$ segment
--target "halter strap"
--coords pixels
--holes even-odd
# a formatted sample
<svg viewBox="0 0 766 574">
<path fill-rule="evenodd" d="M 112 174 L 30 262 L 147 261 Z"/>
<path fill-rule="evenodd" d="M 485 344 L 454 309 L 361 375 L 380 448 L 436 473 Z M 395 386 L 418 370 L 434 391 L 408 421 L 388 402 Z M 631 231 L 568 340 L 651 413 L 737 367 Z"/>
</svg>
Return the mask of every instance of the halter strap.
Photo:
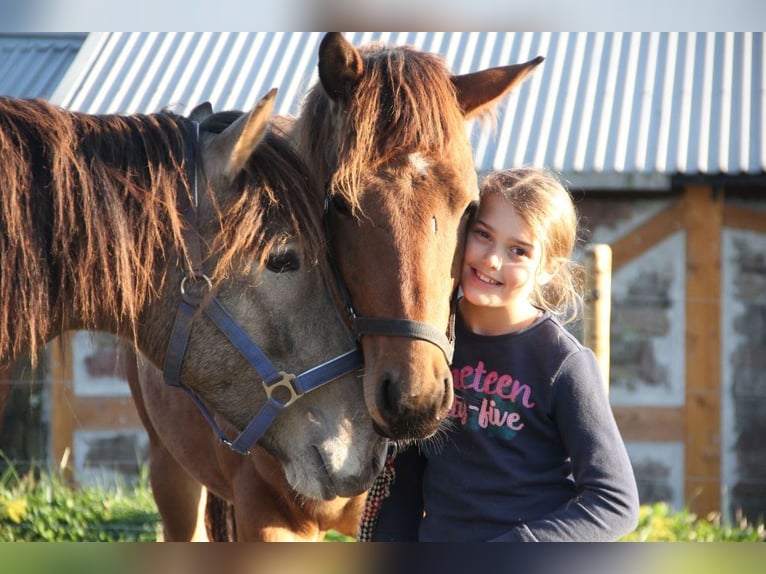
<svg viewBox="0 0 766 574">
<path fill-rule="evenodd" d="M 415 338 L 429 342 L 441 349 L 448 363 L 451 363 L 454 351 L 455 331 L 455 317 L 457 306 L 457 289 L 453 294 L 450 301 L 450 315 L 446 334 L 433 326 L 423 322 L 400 318 L 387 318 L 358 316 L 352 305 L 350 294 L 331 252 L 329 258 L 330 266 L 343 300 L 347 318 L 357 339 L 366 334 Z M 331 232 L 329 220 L 331 202 L 329 180 L 325 188 L 325 194 L 323 220 L 327 238 L 331 237 Z"/>
<path fill-rule="evenodd" d="M 229 313 L 216 297 L 211 296 L 212 283 L 202 270 L 202 253 L 200 237 L 197 232 L 196 218 L 198 205 L 198 193 L 196 163 L 196 144 L 199 140 L 199 123 L 194 121 L 195 137 L 192 143 L 187 139 L 186 154 L 193 183 L 193 197 L 185 191 L 179 195 L 179 208 L 187 224 L 184 228 L 184 238 L 191 265 L 181 282 L 181 298 L 169 340 L 163 371 L 165 384 L 182 389 L 190 396 L 221 442 L 240 454 L 247 454 L 268 429 L 281 410 L 290 405 L 307 393 L 333 380 L 361 368 L 363 364 L 361 351 L 356 348 L 296 375 L 277 370 L 249 335 Z M 200 311 L 213 322 L 260 376 L 267 400 L 244 430 L 233 441 L 227 437 L 204 402 L 195 391 L 183 384 L 180 379 L 182 364 L 188 347 L 193 321 Z M 188 289 L 195 283 L 204 287 L 201 293 L 193 293 Z"/>
<path fill-rule="evenodd" d="M 234 440 L 230 440 L 222 430 L 205 404 L 195 391 L 180 382 L 180 369 L 191 332 L 192 322 L 200 307 L 202 300 L 195 304 L 183 298 L 179 307 L 164 368 L 165 381 L 168 385 L 181 388 L 191 397 L 222 443 L 241 454 L 247 454 L 268 429 L 281 410 L 292 404 L 304 395 L 329 382 L 361 368 L 363 364 L 361 351 L 356 348 L 296 375 L 277 370 L 262 352 L 260 348 L 231 316 L 216 298 L 211 298 L 201 310 L 220 330 L 260 376 L 267 400 L 251 421 Z"/>
</svg>

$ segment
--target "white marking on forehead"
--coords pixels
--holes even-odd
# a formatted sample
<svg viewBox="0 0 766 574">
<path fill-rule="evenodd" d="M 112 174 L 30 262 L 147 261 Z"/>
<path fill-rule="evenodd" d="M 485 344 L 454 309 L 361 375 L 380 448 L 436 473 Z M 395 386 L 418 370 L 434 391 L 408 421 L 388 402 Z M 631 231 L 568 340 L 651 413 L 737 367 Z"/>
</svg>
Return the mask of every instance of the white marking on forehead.
<svg viewBox="0 0 766 574">
<path fill-rule="evenodd" d="M 426 158 L 418 152 L 409 155 L 409 159 L 410 165 L 417 171 L 419 175 L 425 175 L 427 172 L 430 165 Z"/>
</svg>

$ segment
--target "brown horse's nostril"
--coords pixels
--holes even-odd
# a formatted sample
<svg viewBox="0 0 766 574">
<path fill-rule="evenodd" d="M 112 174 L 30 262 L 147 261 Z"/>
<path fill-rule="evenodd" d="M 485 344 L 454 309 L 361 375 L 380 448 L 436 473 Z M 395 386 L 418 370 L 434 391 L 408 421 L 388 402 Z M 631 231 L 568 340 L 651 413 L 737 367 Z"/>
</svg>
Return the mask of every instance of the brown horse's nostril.
<svg viewBox="0 0 766 574">
<path fill-rule="evenodd" d="M 451 377 L 445 377 L 443 380 L 444 386 L 444 390 L 440 412 L 445 414 L 451 409 L 453 400 L 453 392 L 452 381 Z"/>
<path fill-rule="evenodd" d="M 378 388 L 377 399 L 377 406 L 382 415 L 385 420 L 390 420 L 390 418 L 395 412 L 399 403 L 399 396 L 398 387 L 394 382 L 392 376 L 387 372 L 382 378 Z"/>
</svg>

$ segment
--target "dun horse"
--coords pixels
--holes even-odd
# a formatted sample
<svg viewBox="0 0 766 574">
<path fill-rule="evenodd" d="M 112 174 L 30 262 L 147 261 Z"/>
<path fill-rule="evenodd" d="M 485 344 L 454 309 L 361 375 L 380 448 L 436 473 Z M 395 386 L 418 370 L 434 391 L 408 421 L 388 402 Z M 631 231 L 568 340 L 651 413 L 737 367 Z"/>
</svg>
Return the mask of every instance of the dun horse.
<svg viewBox="0 0 766 574">
<path fill-rule="evenodd" d="M 325 184 L 326 227 L 349 320 L 365 351 L 364 397 L 379 433 L 397 439 L 423 438 L 435 433 L 452 400 L 448 334 L 461 235 L 467 210 L 478 193 L 472 153 L 466 134 L 465 120 L 487 112 L 543 59 L 459 76 L 451 75 L 439 57 L 409 48 L 372 45 L 357 50 L 339 34 L 330 33 L 321 42 L 319 57 L 319 83 L 310 90 L 298 119 L 281 118 L 281 125 L 298 143 L 311 168 Z M 210 490 L 208 512 L 213 538 L 222 534 L 221 516 L 232 510 L 218 496 L 235 505 L 235 521 L 229 513 L 227 523 L 236 525 L 236 536 L 231 530 L 222 536 L 242 540 L 283 539 L 320 539 L 329 527 L 355 536 L 362 508 L 362 496 L 323 502 L 308 500 L 287 489 L 274 462 L 262 453 L 243 459 L 217 449 L 210 434 L 192 442 L 187 429 L 163 428 L 155 440 L 170 469 L 161 483 L 180 484 L 178 460 Z M 173 503 L 184 512 L 170 517 L 174 539 L 186 539 L 194 531 L 197 489 L 194 496 Z M 217 459 L 214 479 L 201 477 L 212 467 L 192 461 L 187 453 L 176 451 L 182 432 L 201 460 Z M 138 378 L 144 388 L 160 377 L 145 367 Z M 155 488 L 155 498 L 165 496 Z"/>
<path fill-rule="evenodd" d="M 233 448 L 246 452 L 256 440 L 296 492 L 317 499 L 356 495 L 367 488 L 384 461 L 385 441 L 373 432 L 358 380 L 361 358 L 328 290 L 320 202 L 310 174 L 291 146 L 267 130 L 275 93 L 271 92 L 251 111 L 232 122 L 213 116 L 200 123 L 171 114 L 95 116 L 64 111 L 40 100 L 0 99 L 0 356 L 5 362 L 69 329 L 104 330 L 131 340 L 154 365 L 164 368 L 165 381 L 188 391 Z M 301 393 L 318 386 L 313 392 L 289 405 Z"/>
</svg>

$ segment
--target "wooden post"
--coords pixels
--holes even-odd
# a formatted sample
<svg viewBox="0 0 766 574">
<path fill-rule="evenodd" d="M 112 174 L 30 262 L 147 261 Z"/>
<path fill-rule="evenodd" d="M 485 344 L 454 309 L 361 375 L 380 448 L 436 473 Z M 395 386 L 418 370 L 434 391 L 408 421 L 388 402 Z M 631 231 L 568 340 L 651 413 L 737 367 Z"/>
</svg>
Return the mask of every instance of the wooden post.
<svg viewBox="0 0 766 574">
<path fill-rule="evenodd" d="M 66 481 L 73 483 L 73 470 L 71 457 L 74 431 L 75 427 L 74 412 L 74 394 L 72 384 L 72 371 L 70 343 L 71 334 L 67 332 L 51 341 L 48 346 L 48 361 L 49 379 L 51 383 L 51 462 L 54 468 L 60 468 L 62 475 Z"/>
<path fill-rule="evenodd" d="M 685 190 L 683 216 L 686 232 L 687 271 L 686 278 L 686 347 L 685 424 L 685 499 L 691 510 L 701 517 L 710 512 L 721 510 L 720 489 L 721 467 L 721 241 L 723 222 L 723 193 L 716 193 L 711 186 L 691 185 Z"/>
<path fill-rule="evenodd" d="M 583 326 L 583 334 L 584 344 L 593 350 L 598 360 L 604 382 L 608 392 L 609 386 L 611 295 L 612 253 L 610 246 L 605 244 L 591 244 L 585 248 L 585 269 L 586 277 L 585 302 Z"/>
</svg>

